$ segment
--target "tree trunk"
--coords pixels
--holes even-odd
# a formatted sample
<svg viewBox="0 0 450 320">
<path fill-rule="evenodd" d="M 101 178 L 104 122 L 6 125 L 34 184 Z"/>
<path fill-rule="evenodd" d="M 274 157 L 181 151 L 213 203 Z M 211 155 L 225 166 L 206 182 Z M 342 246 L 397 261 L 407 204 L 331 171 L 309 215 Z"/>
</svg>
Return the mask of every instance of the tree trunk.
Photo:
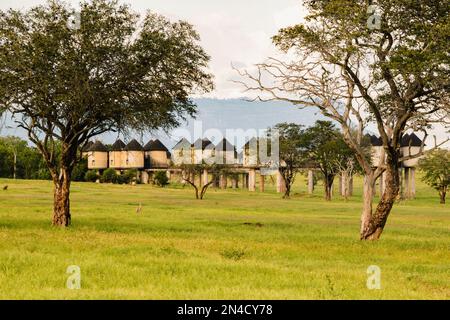
<svg viewBox="0 0 450 320">
<path fill-rule="evenodd" d="M 369 218 L 369 208 L 364 208 L 363 215 L 361 233 L 361 240 L 378 240 L 383 232 L 386 222 L 400 190 L 400 179 L 397 159 L 387 164 L 387 169 L 385 173 L 386 176 L 385 181 L 386 187 L 374 213 L 371 213 Z M 371 182 L 371 187 L 375 188 L 375 182 L 373 176 L 369 179 Z M 365 196 L 368 196 L 365 191 Z"/>
<path fill-rule="evenodd" d="M 332 190 L 333 186 L 334 176 L 331 176 L 325 175 L 325 179 L 324 183 L 325 187 L 325 197 L 326 201 L 331 201 L 332 199 Z"/>
<path fill-rule="evenodd" d="M 440 203 L 442 204 L 446 204 L 446 190 L 441 190 L 440 193 Z"/>
<path fill-rule="evenodd" d="M 286 189 L 284 195 L 283 194 L 283 199 L 288 199 L 290 198 L 290 194 L 291 186 L 290 184 L 286 183 L 285 188 Z"/>
<path fill-rule="evenodd" d="M 375 184 L 375 180 L 372 175 L 365 175 L 363 185 L 363 209 L 361 217 L 361 227 L 360 231 L 361 239 L 363 239 L 363 235 L 365 231 L 368 227 L 370 223 L 372 215 Z"/>
<path fill-rule="evenodd" d="M 53 219 L 52 223 L 54 226 L 67 227 L 71 224 L 70 203 L 70 191 L 71 175 L 68 169 L 61 169 L 59 177 L 54 182 L 54 200 Z"/>
</svg>

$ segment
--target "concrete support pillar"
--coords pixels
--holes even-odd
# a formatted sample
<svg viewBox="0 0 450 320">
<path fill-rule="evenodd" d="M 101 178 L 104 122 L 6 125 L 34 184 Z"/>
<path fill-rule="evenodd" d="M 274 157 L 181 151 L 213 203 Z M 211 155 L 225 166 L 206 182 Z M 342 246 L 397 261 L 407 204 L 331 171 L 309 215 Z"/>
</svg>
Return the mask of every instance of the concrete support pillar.
<svg viewBox="0 0 450 320">
<path fill-rule="evenodd" d="M 353 196 L 354 189 L 353 176 L 351 176 L 349 180 L 349 196 Z"/>
<path fill-rule="evenodd" d="M 221 189 L 225 189 L 226 187 L 225 179 L 226 179 L 224 175 L 222 173 L 219 178 L 219 185 Z"/>
<path fill-rule="evenodd" d="M 314 174 L 313 170 L 309 170 L 308 173 L 308 194 L 312 195 L 314 191 Z"/>
<path fill-rule="evenodd" d="M 411 199 L 415 199 L 416 195 L 416 183 L 415 178 L 416 174 L 416 169 L 414 168 L 410 168 L 410 191 Z"/>
<path fill-rule="evenodd" d="M 410 168 L 404 168 L 404 198 L 406 199 L 410 199 L 411 197 L 411 193 L 410 186 L 411 188 L 410 181 Z"/>
<path fill-rule="evenodd" d="M 148 172 L 144 171 L 143 171 L 141 175 L 141 183 L 144 184 L 149 184 L 149 176 Z"/>
<path fill-rule="evenodd" d="M 405 194 L 404 179 L 404 172 L 403 168 L 400 168 L 399 170 L 400 184 L 400 188 L 399 195 L 400 199 L 404 199 L 405 198 Z"/>
<path fill-rule="evenodd" d="M 214 188 L 220 188 L 220 176 L 218 179 L 217 175 L 214 175 L 213 177 L 214 181 L 214 185 L 213 183 Z"/>
<path fill-rule="evenodd" d="M 248 180 L 248 175 L 247 173 L 243 173 L 242 176 L 242 187 L 243 189 L 247 189 L 249 185 Z"/>
<path fill-rule="evenodd" d="M 286 189 L 284 178 L 280 172 L 278 170 L 277 172 L 277 193 L 283 193 L 287 190 Z"/>
<path fill-rule="evenodd" d="M 233 189 L 237 189 L 238 187 L 238 180 L 234 175 L 231 179 L 231 184 Z"/>
<path fill-rule="evenodd" d="M 340 186 L 341 190 L 340 191 L 341 196 L 345 197 L 346 198 L 350 196 L 352 196 L 353 181 L 353 177 L 352 176 L 348 176 L 346 173 L 342 173 L 341 176 Z"/>
<path fill-rule="evenodd" d="M 265 176 L 261 174 L 260 175 L 260 179 L 259 186 L 260 192 L 265 192 Z"/>
<path fill-rule="evenodd" d="M 203 186 L 207 185 L 209 183 L 208 176 L 208 171 L 209 170 L 205 169 L 203 171 Z"/>
<path fill-rule="evenodd" d="M 251 192 L 255 192 L 256 190 L 256 171 L 255 169 L 251 169 L 249 170 L 248 183 L 248 190 Z"/>
<path fill-rule="evenodd" d="M 201 189 L 203 186 L 203 177 L 202 173 L 199 173 L 198 178 L 198 182 Z"/>
</svg>

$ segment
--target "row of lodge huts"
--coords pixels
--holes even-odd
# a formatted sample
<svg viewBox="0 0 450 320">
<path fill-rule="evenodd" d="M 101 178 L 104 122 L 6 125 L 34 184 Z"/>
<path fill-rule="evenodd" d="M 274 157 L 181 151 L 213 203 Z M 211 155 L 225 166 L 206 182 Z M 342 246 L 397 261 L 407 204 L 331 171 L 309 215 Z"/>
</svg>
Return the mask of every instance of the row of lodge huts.
<svg viewBox="0 0 450 320">
<path fill-rule="evenodd" d="M 235 147 L 226 139 L 222 139 L 216 146 L 209 139 L 199 139 L 192 143 L 183 138 L 173 147 L 171 153 L 159 139 L 149 141 L 146 145 L 142 146 L 137 140 L 133 139 L 126 145 L 120 138 L 108 148 L 99 141 L 89 143 L 83 150 L 83 155 L 88 159 L 88 169 L 102 171 L 108 168 L 112 168 L 120 172 L 131 169 L 138 169 L 138 178 L 143 183 L 149 183 L 152 172 L 163 170 L 170 172 L 176 172 L 176 167 L 182 164 L 200 164 L 208 159 L 222 159 L 223 163 L 232 167 L 238 172 L 242 174 L 242 186 L 252 191 L 256 191 L 256 171 L 260 172 L 259 186 L 262 192 L 264 188 L 264 178 L 261 168 L 265 166 L 258 163 L 258 156 L 250 151 L 250 144 L 258 145 L 258 141 L 255 137 L 245 144 L 242 152 L 238 153 Z M 418 164 L 419 158 L 405 159 L 401 164 L 401 172 L 403 191 L 407 198 L 413 198 L 415 194 L 415 169 Z M 413 156 L 419 154 L 424 146 L 421 139 L 413 133 L 404 135 L 401 141 L 401 147 L 402 157 Z M 372 163 L 375 168 L 379 165 L 383 152 L 381 139 L 372 135 L 368 135 L 372 148 Z M 304 168 L 308 171 L 308 192 L 312 193 L 314 189 L 313 182 L 313 172 L 316 168 Z M 277 174 L 276 183 L 278 192 L 284 192 L 284 186 L 281 175 Z M 384 191 L 384 175 L 379 179 L 380 192 Z M 339 190 L 343 189 L 342 183 L 339 183 Z M 231 185 L 237 185 L 236 181 Z M 207 177 L 202 178 L 206 181 Z"/>
</svg>

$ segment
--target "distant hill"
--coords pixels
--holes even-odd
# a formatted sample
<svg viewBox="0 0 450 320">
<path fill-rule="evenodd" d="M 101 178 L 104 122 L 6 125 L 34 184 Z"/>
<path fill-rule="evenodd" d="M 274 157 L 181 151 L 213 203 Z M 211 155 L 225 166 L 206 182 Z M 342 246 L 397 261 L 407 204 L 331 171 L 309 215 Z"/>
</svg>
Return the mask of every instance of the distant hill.
<svg viewBox="0 0 450 320">
<path fill-rule="evenodd" d="M 210 129 L 218 129 L 224 134 L 227 129 L 241 129 L 245 130 L 252 129 L 266 129 L 269 127 L 281 122 L 293 122 L 307 126 L 312 124 L 318 119 L 323 119 L 316 110 L 311 109 L 301 110 L 297 107 L 291 104 L 284 102 L 273 101 L 269 102 L 259 102 L 261 101 L 250 102 L 243 99 L 194 99 L 198 106 L 198 112 L 196 121 L 202 121 L 203 131 Z M 15 135 L 27 139 L 26 133 L 21 129 L 17 128 L 13 121 L 8 116 L 0 133 L 2 135 Z M 178 138 L 170 132 L 169 136 L 161 132 L 149 134 L 144 137 L 144 143 L 151 138 L 160 138 L 169 148 L 173 147 Z M 117 137 L 117 134 L 111 133 L 102 135 L 99 139 L 103 140 L 106 143 L 113 143 Z M 194 123 L 194 119 L 190 119 L 181 127 L 187 129 L 193 134 Z M 193 136 L 190 140 L 194 140 Z"/>
</svg>

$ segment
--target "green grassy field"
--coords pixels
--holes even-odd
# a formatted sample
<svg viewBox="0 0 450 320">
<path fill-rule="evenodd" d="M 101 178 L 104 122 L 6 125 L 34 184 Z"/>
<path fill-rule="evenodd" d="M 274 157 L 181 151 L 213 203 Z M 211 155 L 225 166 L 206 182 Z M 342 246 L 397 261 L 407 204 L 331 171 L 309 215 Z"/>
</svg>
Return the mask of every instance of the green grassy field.
<svg viewBox="0 0 450 320">
<path fill-rule="evenodd" d="M 419 183 L 417 200 L 400 202 L 395 206 L 381 242 L 362 242 L 358 240 L 361 188 L 357 182 L 355 196 L 347 202 L 338 198 L 329 204 L 323 200 L 320 190 L 312 197 L 304 194 L 304 186 L 295 188 L 296 193 L 291 200 L 282 200 L 270 186 L 265 194 L 231 190 L 210 190 L 203 201 L 194 201 L 192 189 L 177 187 L 165 189 L 148 186 L 120 186 L 73 183 L 72 198 L 73 227 L 65 230 L 50 227 L 52 198 L 50 182 L 40 181 L 16 181 L 0 179 L 0 187 L 7 184 L 9 190 L 0 192 L 0 298 L 5 299 L 279 299 L 450 299 L 450 207 L 441 205 L 434 191 Z M 66 270 L 69 265 L 77 265 L 81 267 L 82 290 L 66 289 Z M 367 290 L 367 269 L 371 264 L 381 267 L 381 290 Z M 139 202 L 143 207 L 142 215 L 135 214 Z"/>
</svg>

